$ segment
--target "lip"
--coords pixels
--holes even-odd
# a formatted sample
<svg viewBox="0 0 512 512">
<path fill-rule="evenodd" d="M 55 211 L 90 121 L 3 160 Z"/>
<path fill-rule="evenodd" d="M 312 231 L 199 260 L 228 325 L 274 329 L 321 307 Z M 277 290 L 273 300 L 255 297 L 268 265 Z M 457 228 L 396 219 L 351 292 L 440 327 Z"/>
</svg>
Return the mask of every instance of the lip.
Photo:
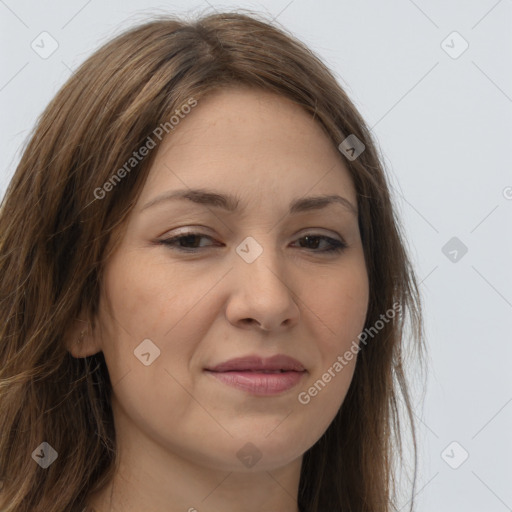
<svg viewBox="0 0 512 512">
<path fill-rule="evenodd" d="M 269 358 L 264 358 L 257 356 L 250 356 L 232 359 L 204 370 L 208 373 L 225 384 L 254 395 L 269 396 L 280 394 L 291 389 L 297 385 L 307 372 L 303 365 L 295 359 L 285 355 L 277 355 Z"/>
</svg>

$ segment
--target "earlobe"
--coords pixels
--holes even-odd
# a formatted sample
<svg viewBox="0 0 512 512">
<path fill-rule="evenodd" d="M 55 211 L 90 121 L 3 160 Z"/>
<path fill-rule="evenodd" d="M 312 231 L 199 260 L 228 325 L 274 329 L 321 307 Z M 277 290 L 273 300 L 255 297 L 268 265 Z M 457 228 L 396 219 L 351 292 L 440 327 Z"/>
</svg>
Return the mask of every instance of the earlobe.
<svg viewBox="0 0 512 512">
<path fill-rule="evenodd" d="M 87 357 L 101 351 L 95 336 L 92 330 L 92 326 L 90 321 L 77 318 L 73 321 L 73 324 L 66 335 L 65 344 L 67 349 L 74 358 L 82 358 Z"/>
</svg>

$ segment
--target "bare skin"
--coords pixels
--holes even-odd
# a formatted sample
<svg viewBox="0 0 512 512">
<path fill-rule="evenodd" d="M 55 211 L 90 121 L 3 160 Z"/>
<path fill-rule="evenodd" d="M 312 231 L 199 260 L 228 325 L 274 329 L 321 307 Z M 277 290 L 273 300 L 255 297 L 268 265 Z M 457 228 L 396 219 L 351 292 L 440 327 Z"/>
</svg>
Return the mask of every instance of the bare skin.
<svg viewBox="0 0 512 512">
<path fill-rule="evenodd" d="M 96 511 L 149 512 L 263 512 L 298 512 L 297 495 L 303 454 L 323 435 L 345 398 L 357 360 L 353 358 L 306 404 L 298 400 L 299 393 L 309 389 L 349 348 L 363 328 L 368 304 L 368 279 L 357 219 L 357 198 L 350 176 L 339 152 L 311 116 L 285 98 L 247 88 L 228 88 L 202 99 L 163 142 L 136 207 L 129 218 L 125 237 L 106 265 L 96 329 L 78 345 L 69 341 L 73 357 L 85 357 L 103 350 L 113 386 L 113 408 L 118 446 L 118 468 L 112 483 L 87 500 Z M 204 369 L 233 358 L 251 355 L 267 357 L 282 353 L 301 362 L 306 370 L 297 385 L 281 393 L 262 396 L 227 385 Z M 232 212 L 182 199 L 164 201 L 144 209 L 145 205 L 165 192 L 200 188 L 239 197 L 239 211 Z M 289 214 L 289 204 L 297 198 L 338 194 L 354 207 L 336 201 L 325 207 Z M 186 252 L 157 242 L 183 233 L 198 233 L 203 237 L 189 238 L 186 247 L 195 247 L 197 252 Z M 133 352 L 148 338 L 161 352 L 147 367 Z M 249 255 L 259 247 L 264 251 L 249 264 L 236 249 L 250 236 L 258 245 L 243 245 Z M 331 245 L 323 236 L 347 244 L 342 251 L 325 252 Z M 154 345 L 147 345 L 145 359 L 155 357 Z M 72 339 L 85 327 L 79 322 Z"/>
</svg>

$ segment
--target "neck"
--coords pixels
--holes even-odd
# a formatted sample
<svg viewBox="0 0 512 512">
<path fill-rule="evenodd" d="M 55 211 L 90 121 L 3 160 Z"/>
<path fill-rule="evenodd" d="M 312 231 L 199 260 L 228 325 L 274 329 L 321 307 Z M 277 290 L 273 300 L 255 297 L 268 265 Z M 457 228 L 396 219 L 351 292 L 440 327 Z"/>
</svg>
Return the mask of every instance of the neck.
<svg viewBox="0 0 512 512">
<path fill-rule="evenodd" d="M 191 470 L 183 463 L 178 470 L 169 470 L 155 479 L 155 473 L 147 471 L 148 467 L 128 468 L 121 465 L 108 486 L 90 497 L 87 512 L 109 512 L 113 511 L 136 512 L 142 510 L 154 512 L 217 512 L 221 510 L 228 512 L 260 512 L 266 510 L 278 510 L 282 512 L 299 512 L 297 503 L 298 487 L 298 480 L 300 476 L 300 464 L 275 470 L 248 474 L 203 470 Z"/>
</svg>

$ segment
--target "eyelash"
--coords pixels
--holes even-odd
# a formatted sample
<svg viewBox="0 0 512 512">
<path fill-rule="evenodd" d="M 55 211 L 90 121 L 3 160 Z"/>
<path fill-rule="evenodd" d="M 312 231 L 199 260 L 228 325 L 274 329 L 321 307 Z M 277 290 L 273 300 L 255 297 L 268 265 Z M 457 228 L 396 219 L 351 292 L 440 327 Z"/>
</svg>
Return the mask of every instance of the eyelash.
<svg viewBox="0 0 512 512">
<path fill-rule="evenodd" d="M 187 253 L 196 253 L 203 248 L 199 247 L 195 248 L 187 248 L 177 245 L 178 242 L 189 237 L 195 237 L 206 238 L 213 240 L 210 236 L 201 233 L 191 232 L 189 233 L 185 233 L 166 239 L 158 241 L 160 244 L 172 249 Z M 343 242 L 324 235 L 317 235 L 308 233 L 297 240 L 302 240 L 308 237 L 315 239 L 320 239 L 328 242 L 331 247 L 327 249 L 322 250 L 308 249 L 314 252 L 325 253 L 339 253 L 346 249 L 347 245 Z M 211 245 L 206 247 L 212 247 Z"/>
</svg>

